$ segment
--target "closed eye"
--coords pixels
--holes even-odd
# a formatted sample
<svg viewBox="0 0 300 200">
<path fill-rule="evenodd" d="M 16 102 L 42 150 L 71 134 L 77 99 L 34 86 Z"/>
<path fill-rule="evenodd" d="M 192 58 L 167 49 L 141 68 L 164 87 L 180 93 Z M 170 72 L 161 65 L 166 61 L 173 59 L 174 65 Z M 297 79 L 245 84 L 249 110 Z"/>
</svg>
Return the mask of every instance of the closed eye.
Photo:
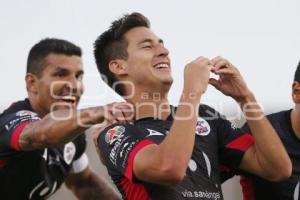
<svg viewBox="0 0 300 200">
<path fill-rule="evenodd" d="M 147 45 L 142 47 L 144 49 L 151 49 L 153 47 L 151 45 Z"/>
</svg>

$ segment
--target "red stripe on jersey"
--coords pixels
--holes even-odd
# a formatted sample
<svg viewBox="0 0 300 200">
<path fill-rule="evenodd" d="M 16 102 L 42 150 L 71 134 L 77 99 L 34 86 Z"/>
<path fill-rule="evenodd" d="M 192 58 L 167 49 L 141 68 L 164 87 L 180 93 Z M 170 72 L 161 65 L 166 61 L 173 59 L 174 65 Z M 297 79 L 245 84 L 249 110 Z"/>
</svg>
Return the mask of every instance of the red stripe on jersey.
<svg viewBox="0 0 300 200">
<path fill-rule="evenodd" d="M 25 127 L 30 123 L 32 122 L 26 122 L 21 124 L 14 130 L 14 132 L 12 133 L 10 145 L 13 149 L 18 150 L 19 150 L 19 139 L 20 135 Z"/>
<path fill-rule="evenodd" d="M 244 134 L 246 135 L 243 135 L 235 139 L 226 145 L 227 148 L 235 149 L 245 152 L 249 147 L 253 145 L 254 141 L 253 137 L 249 134 Z"/>
<path fill-rule="evenodd" d="M 243 196 L 244 200 L 252 200 L 256 199 L 254 197 L 254 189 L 251 179 L 247 178 L 248 177 L 241 176 L 240 181 L 240 183 L 242 188 Z"/>
<path fill-rule="evenodd" d="M 150 197 L 147 192 L 145 188 L 142 184 L 135 184 L 128 180 L 129 179 L 124 178 L 121 182 L 121 186 L 125 193 L 126 199 L 127 200 L 150 200 Z"/>
<path fill-rule="evenodd" d="M 129 155 L 127 164 L 125 172 L 125 176 L 130 180 L 132 180 L 133 168 L 133 163 L 135 156 L 138 152 L 141 149 L 146 146 L 150 144 L 151 144 L 155 143 L 150 140 L 143 140 L 137 144 L 132 150 Z"/>
</svg>

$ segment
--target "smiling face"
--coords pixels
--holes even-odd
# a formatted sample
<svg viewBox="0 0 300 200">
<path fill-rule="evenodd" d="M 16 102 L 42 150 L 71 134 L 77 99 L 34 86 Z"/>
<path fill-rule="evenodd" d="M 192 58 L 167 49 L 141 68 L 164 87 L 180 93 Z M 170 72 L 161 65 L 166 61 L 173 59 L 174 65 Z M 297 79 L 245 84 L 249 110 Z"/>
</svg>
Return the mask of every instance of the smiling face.
<svg viewBox="0 0 300 200">
<path fill-rule="evenodd" d="M 83 92 L 83 85 L 82 83 L 83 71 L 81 58 L 78 56 L 69 56 L 61 54 L 55 54 L 51 53 L 45 58 L 44 65 L 45 65 L 42 74 L 39 78 L 35 76 L 34 86 L 34 90 L 31 90 L 31 102 L 38 111 L 40 115 L 44 115 L 48 113 L 52 110 L 55 110 L 65 108 L 75 108 L 78 104 L 81 96 Z"/>
<path fill-rule="evenodd" d="M 173 81 L 171 74 L 171 69 L 170 65 L 169 52 L 164 46 L 162 40 L 155 35 L 149 28 L 143 27 L 136 27 L 127 32 L 124 36 L 128 44 L 127 50 L 128 54 L 128 57 L 125 63 L 127 70 L 129 80 L 133 82 L 136 87 L 143 86 L 150 90 L 151 89 L 160 88 L 161 86 L 165 86 L 169 89 Z"/>
</svg>

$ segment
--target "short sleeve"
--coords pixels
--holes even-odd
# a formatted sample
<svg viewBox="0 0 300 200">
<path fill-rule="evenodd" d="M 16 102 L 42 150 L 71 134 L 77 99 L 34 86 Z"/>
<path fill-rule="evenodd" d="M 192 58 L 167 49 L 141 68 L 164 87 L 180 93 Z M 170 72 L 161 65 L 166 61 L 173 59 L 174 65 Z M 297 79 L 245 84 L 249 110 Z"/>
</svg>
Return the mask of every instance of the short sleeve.
<svg viewBox="0 0 300 200">
<path fill-rule="evenodd" d="M 98 146 L 100 150 L 101 155 L 105 165 L 109 168 L 115 170 L 120 173 L 128 179 L 131 180 L 133 179 L 133 162 L 136 155 L 142 148 L 155 142 L 148 138 L 146 138 L 148 132 L 129 124 L 124 125 L 113 125 L 107 128 L 101 132 L 98 138 Z"/>
<path fill-rule="evenodd" d="M 76 152 L 74 157 L 74 161 L 75 160 L 79 158 L 85 153 L 87 145 L 86 136 L 86 135 L 87 134 L 83 133 L 81 134 L 74 139 L 73 142 L 75 144 L 76 148 Z"/>
<path fill-rule="evenodd" d="M 235 171 L 238 167 L 243 157 L 245 152 L 253 145 L 254 141 L 252 135 L 248 132 L 236 127 L 229 121 L 224 117 L 220 115 L 218 119 L 218 125 L 217 129 L 218 133 L 218 138 L 219 148 L 220 160 L 221 168 L 226 171 L 234 170 Z"/>
<path fill-rule="evenodd" d="M 20 135 L 25 127 L 30 123 L 41 120 L 36 113 L 26 110 L 22 110 L 15 113 L 12 113 L 1 116 L 0 121 L 0 158 L 2 154 L 3 155 L 7 152 L 13 150 L 19 150 L 19 139 Z"/>
</svg>

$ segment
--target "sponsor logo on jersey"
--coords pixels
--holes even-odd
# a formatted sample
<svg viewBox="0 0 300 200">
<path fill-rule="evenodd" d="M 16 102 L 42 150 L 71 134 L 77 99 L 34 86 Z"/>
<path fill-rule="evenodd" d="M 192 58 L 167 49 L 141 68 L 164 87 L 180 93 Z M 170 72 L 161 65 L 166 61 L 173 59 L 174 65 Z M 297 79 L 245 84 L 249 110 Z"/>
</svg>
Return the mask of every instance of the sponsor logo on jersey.
<svg viewBox="0 0 300 200">
<path fill-rule="evenodd" d="M 125 131 L 125 127 L 123 126 L 118 126 L 114 127 L 108 130 L 105 136 L 105 140 L 108 144 L 112 145 Z"/>
<path fill-rule="evenodd" d="M 36 113 L 30 111 L 24 110 L 20 111 L 19 110 L 16 114 L 16 117 L 14 118 L 6 124 L 5 125 L 5 129 L 8 131 L 15 128 L 22 123 L 27 122 L 35 121 L 40 119 Z"/>
<path fill-rule="evenodd" d="M 149 135 L 148 133 L 147 137 L 154 136 L 163 136 L 164 134 L 157 131 L 150 129 L 146 129 L 149 131 Z"/>
<path fill-rule="evenodd" d="M 70 143 L 65 144 L 64 149 L 64 154 L 63 152 L 64 159 L 67 164 L 70 164 L 72 161 L 74 157 L 76 152 L 76 148 L 73 142 L 68 142 Z"/>
<path fill-rule="evenodd" d="M 192 191 L 185 189 L 185 190 L 181 192 L 183 197 L 188 198 L 198 198 L 200 197 L 202 199 L 207 199 L 216 200 L 221 199 L 221 195 L 222 196 L 220 192 L 201 191 Z"/>
<path fill-rule="evenodd" d="M 23 111 L 18 111 L 16 114 L 16 116 L 20 116 L 20 117 L 24 116 L 28 116 L 29 115 L 33 117 L 36 117 L 38 115 L 36 113 L 26 110 L 21 110 Z"/>
<path fill-rule="evenodd" d="M 195 133 L 198 135 L 202 136 L 206 136 L 210 133 L 211 129 L 209 123 L 204 119 L 200 117 L 199 116 L 197 121 Z"/>
</svg>

